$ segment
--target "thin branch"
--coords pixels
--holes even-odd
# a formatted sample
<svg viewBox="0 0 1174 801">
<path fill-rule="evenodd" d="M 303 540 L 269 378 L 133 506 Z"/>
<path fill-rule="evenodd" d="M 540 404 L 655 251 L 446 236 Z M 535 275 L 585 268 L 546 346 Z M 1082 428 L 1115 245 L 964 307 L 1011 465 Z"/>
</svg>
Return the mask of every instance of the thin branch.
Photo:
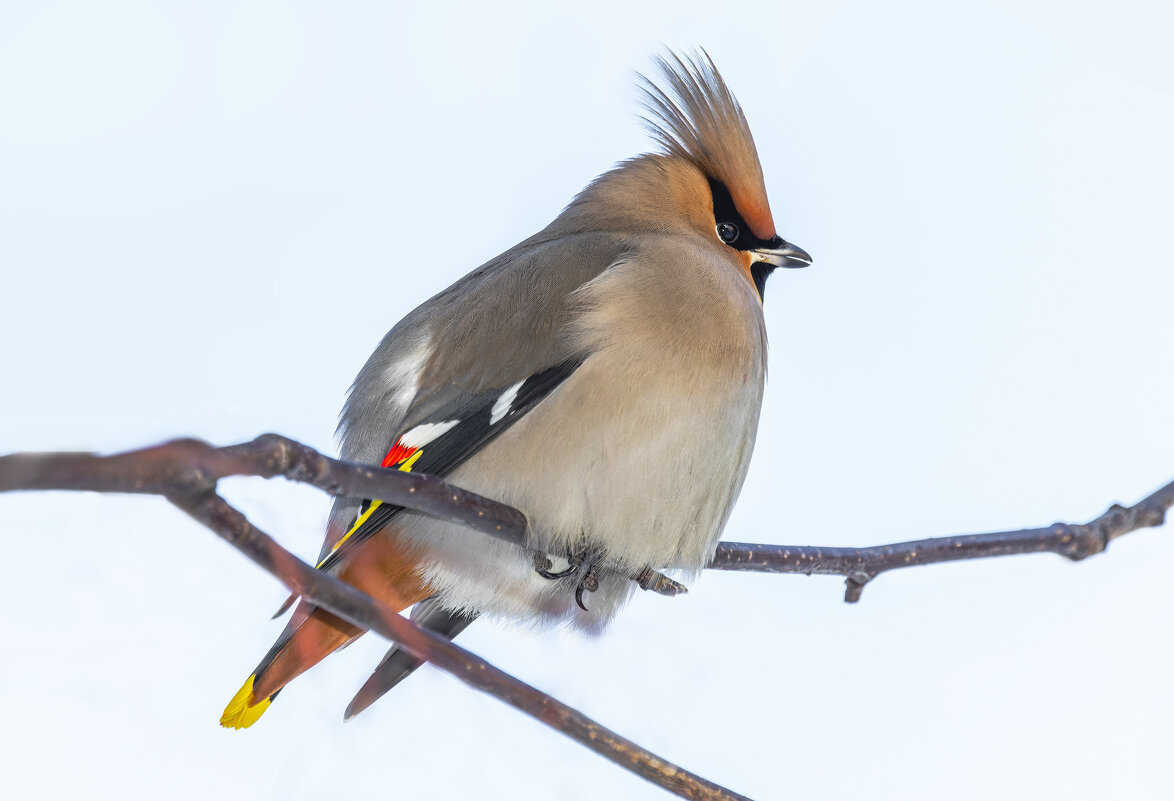
<svg viewBox="0 0 1174 801">
<path fill-rule="evenodd" d="M 269 436 L 241 446 L 217 449 L 195 440 L 180 440 L 153 448 L 106 457 L 84 454 L 19 454 L 0 458 L 0 491 L 23 489 L 69 489 L 160 494 L 220 536 L 296 593 L 353 624 L 390 639 L 417 658 L 431 662 L 474 688 L 487 692 L 643 778 L 683 798 L 699 801 L 750 801 L 746 797 L 711 782 L 661 758 L 447 640 L 421 628 L 384 605 L 329 574 L 310 567 L 258 529 L 214 491 L 217 478 L 232 475 L 283 475 L 343 494 L 374 489 L 376 495 L 390 496 L 385 479 L 394 471 L 367 470 L 336 462 L 285 438 Z M 460 521 L 509 520 L 502 509 L 522 518 L 519 512 L 428 478 L 410 482 L 404 500 L 425 497 L 424 506 L 436 503 L 438 487 L 460 507 L 441 516 Z M 481 500 L 491 505 L 488 516 L 476 514 Z"/>
<path fill-rule="evenodd" d="M 789 546 L 728 542 L 721 542 L 708 568 L 735 571 L 842 575 L 846 577 L 845 602 L 858 602 L 865 585 L 882 573 L 895 569 L 936 563 L 1011 555 L 1050 552 L 1078 561 L 1106 550 L 1112 540 L 1142 528 L 1161 526 L 1164 522 L 1166 512 L 1174 503 L 1174 481 L 1129 508 L 1114 504 L 1101 516 L 1085 524 L 1056 523 L 1050 527 L 925 539 L 865 548 L 830 548 L 807 546 Z"/>
</svg>

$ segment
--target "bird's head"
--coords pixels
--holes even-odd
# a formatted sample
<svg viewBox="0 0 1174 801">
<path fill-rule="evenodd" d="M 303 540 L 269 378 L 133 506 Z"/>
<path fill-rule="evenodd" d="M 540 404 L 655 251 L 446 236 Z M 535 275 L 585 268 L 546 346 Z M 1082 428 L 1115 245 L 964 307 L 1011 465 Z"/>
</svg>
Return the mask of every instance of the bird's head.
<svg viewBox="0 0 1174 801">
<path fill-rule="evenodd" d="M 710 239 L 719 247 L 728 249 L 762 297 L 767 276 L 777 267 L 796 268 L 812 264 L 811 256 L 778 235 L 772 216 L 756 147 L 744 113 L 708 55 L 703 51 L 686 58 L 673 53 L 655 59 L 664 80 L 659 83 L 640 75 L 644 120 L 660 151 L 630 159 L 593 182 L 566 211 L 573 217 L 587 218 L 600 227 L 637 232 L 680 232 L 683 226 Z"/>
</svg>

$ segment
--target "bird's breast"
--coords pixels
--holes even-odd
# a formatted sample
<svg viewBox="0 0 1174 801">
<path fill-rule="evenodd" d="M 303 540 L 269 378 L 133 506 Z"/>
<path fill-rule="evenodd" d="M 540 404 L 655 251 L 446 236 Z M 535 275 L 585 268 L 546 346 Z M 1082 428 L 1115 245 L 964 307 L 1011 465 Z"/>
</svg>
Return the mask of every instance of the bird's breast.
<svg viewBox="0 0 1174 801">
<path fill-rule="evenodd" d="M 759 308 L 750 297 L 731 295 L 719 279 L 655 298 L 648 291 L 663 284 L 663 276 L 638 271 L 614 272 L 594 281 L 575 327 L 587 356 L 580 367 L 535 408 L 454 471 L 449 477 L 455 484 L 515 506 L 528 516 L 533 547 L 563 554 L 587 544 L 602 549 L 609 564 L 635 572 L 644 566 L 698 570 L 708 561 L 746 475 L 758 422 L 765 371 L 765 346 Z M 450 595 L 449 603 L 512 616 L 566 617 L 585 626 L 607 618 L 627 598 L 630 582 L 622 580 L 592 595 L 592 613 L 584 617 L 569 595 L 536 575 L 523 551 L 473 535 L 427 523 L 411 535 L 433 555 L 428 579 Z M 733 271 L 728 277 L 742 290 L 746 283 Z"/>
</svg>

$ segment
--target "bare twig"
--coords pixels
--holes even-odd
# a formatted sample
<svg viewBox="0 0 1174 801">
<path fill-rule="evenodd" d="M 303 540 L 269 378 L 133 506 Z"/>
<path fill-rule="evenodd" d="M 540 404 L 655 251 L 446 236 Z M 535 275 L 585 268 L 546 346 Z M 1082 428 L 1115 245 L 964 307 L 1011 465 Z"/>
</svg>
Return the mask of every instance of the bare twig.
<svg viewBox="0 0 1174 801">
<path fill-rule="evenodd" d="M 180 440 L 153 448 L 106 457 L 84 454 L 19 454 L 0 458 L 0 491 L 23 489 L 67 489 L 158 494 L 164 496 L 275 576 L 293 592 L 354 624 L 387 637 L 419 659 L 429 661 L 473 687 L 493 695 L 619 765 L 680 797 L 702 801 L 750 801 L 742 796 L 660 758 L 559 701 L 504 672 L 444 638 L 423 629 L 349 585 L 307 565 L 253 525 L 214 491 L 217 478 L 233 475 L 285 475 L 337 494 L 373 494 L 412 507 L 420 497 L 422 511 L 439 510 L 446 519 L 475 521 L 480 531 L 487 525 L 510 524 L 512 514 L 525 521 L 518 511 L 451 487 L 434 478 L 399 474 L 412 480 L 405 484 L 390 471 L 370 470 L 329 459 L 293 441 L 271 435 L 240 446 L 217 449 L 196 440 Z M 444 498 L 451 498 L 455 509 L 439 508 Z"/>
<path fill-rule="evenodd" d="M 840 575 L 846 577 L 845 601 L 852 603 L 859 600 L 864 586 L 881 573 L 900 568 L 944 562 L 1019 554 L 1052 552 L 1077 561 L 1104 551 L 1112 540 L 1138 529 L 1163 525 L 1166 511 L 1174 504 L 1174 481 L 1129 508 L 1114 504 L 1101 516 L 1086 524 L 1055 523 L 1050 527 L 926 539 L 865 548 L 833 548 L 721 542 L 709 567 L 713 569 L 741 571 Z"/>
</svg>

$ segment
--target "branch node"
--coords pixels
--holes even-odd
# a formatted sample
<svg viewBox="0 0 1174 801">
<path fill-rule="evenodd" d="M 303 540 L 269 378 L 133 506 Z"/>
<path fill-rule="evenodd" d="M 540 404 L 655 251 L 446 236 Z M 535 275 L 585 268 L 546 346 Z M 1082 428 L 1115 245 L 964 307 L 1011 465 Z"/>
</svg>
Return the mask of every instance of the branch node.
<svg viewBox="0 0 1174 801">
<path fill-rule="evenodd" d="M 1055 552 L 1073 561 L 1080 561 L 1092 555 L 1103 552 L 1107 548 L 1108 540 L 1105 528 L 1105 518 L 1103 517 L 1089 524 L 1076 524 L 1056 523 L 1049 527 L 1049 533 L 1056 544 Z"/>
<path fill-rule="evenodd" d="M 650 590 L 658 594 L 671 597 L 689 592 L 687 587 L 646 565 L 636 576 L 631 577 L 642 590 Z"/>
<path fill-rule="evenodd" d="M 302 445 L 279 434 L 267 433 L 256 438 L 249 446 L 256 446 L 271 456 L 274 470 L 290 480 L 298 482 L 314 484 L 322 475 L 325 465 L 320 454 Z"/>
<path fill-rule="evenodd" d="M 862 592 L 866 584 L 872 580 L 875 576 L 865 571 L 859 570 L 853 572 L 846 577 L 845 582 L 845 595 L 844 599 L 846 603 L 856 603 L 860 600 Z"/>
</svg>

